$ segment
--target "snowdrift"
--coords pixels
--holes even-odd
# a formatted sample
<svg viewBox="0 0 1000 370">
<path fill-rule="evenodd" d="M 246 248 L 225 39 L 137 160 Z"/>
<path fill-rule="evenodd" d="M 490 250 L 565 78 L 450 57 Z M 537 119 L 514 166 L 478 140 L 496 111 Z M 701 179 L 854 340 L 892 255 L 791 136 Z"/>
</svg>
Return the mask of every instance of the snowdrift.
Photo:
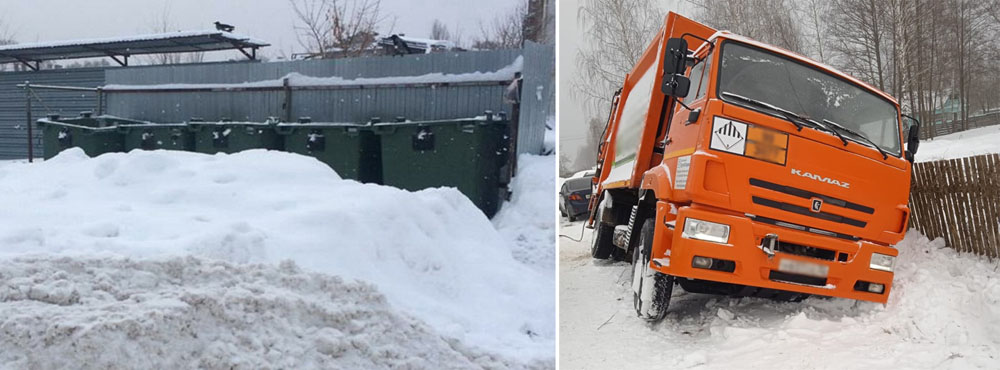
<svg viewBox="0 0 1000 370">
<path fill-rule="evenodd" d="M 513 194 L 511 198 L 491 220 L 496 228 L 512 247 L 512 253 L 515 259 L 531 266 L 546 274 L 551 274 L 555 265 L 555 250 L 552 244 L 555 239 L 555 221 L 556 208 L 553 199 L 555 179 L 555 156 L 541 156 L 522 154 L 518 160 L 518 175 L 513 180 L 511 186 Z"/>
<path fill-rule="evenodd" d="M 924 162 L 945 159 L 951 159 L 993 153 L 1000 153 L 1000 146 L 996 145 L 1000 142 L 1000 126 L 988 126 L 941 136 L 930 140 L 922 140 L 916 156 L 916 162 Z"/>
<path fill-rule="evenodd" d="M 662 323 L 651 327 L 635 317 L 629 285 L 630 264 L 593 262 L 589 257 L 589 234 L 580 244 L 561 238 L 561 343 L 560 347 L 561 367 L 585 369 L 661 367 L 665 368 L 748 369 L 794 368 L 799 369 L 861 369 L 866 368 L 933 369 L 995 369 L 1000 348 L 1000 266 L 980 256 L 959 253 L 945 246 L 943 240 L 929 241 L 917 231 L 910 231 L 900 244 L 893 289 L 887 305 L 833 298 L 813 297 L 797 303 L 777 302 L 759 298 L 734 298 L 688 293 L 675 288 L 668 315 Z M 578 236 L 580 223 L 573 223 L 564 233 Z M 592 343 L 617 343 L 609 348 L 595 347 Z"/>
<path fill-rule="evenodd" d="M 11 368 L 67 368 L 142 369 L 167 368 L 238 369 L 296 368 L 455 368 L 507 366 L 487 356 L 476 355 L 458 343 L 449 343 L 425 325 L 390 308 L 383 296 L 368 284 L 346 281 L 329 275 L 303 272 L 291 261 L 276 265 L 235 265 L 191 257 L 154 260 L 145 259 L 44 257 L 12 259 L 0 264 L 0 315 L 3 319 L 0 338 L 0 361 Z"/>
<path fill-rule="evenodd" d="M 387 297 L 389 304 L 421 319 L 442 335 L 475 348 L 528 361 L 539 359 L 551 361 L 554 350 L 554 278 L 515 260 L 505 242 L 487 218 L 455 188 L 431 189 L 413 193 L 393 188 L 342 180 L 320 161 L 295 154 L 257 150 L 227 156 L 167 151 L 115 153 L 89 158 L 75 148 L 40 164 L 6 164 L 0 171 L 0 258 L 40 253 L 87 258 L 114 256 L 165 258 L 169 256 L 190 255 L 236 263 L 293 261 L 307 271 L 322 272 L 373 283 Z"/>
</svg>

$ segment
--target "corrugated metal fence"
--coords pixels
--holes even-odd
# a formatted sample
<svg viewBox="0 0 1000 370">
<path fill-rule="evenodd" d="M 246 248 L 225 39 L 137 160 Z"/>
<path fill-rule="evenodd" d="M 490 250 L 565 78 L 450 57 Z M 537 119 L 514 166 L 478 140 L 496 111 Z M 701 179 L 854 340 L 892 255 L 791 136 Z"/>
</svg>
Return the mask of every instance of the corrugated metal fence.
<svg viewBox="0 0 1000 370">
<path fill-rule="evenodd" d="M 462 118 L 480 115 L 487 110 L 510 113 L 512 106 L 502 101 L 506 83 L 499 81 L 485 84 L 432 84 L 296 90 L 291 93 L 290 112 L 285 111 L 287 94 L 283 91 L 249 91 L 107 92 L 108 112 L 126 117 L 161 122 L 179 122 L 195 117 L 211 121 L 226 118 L 237 120 L 262 121 L 272 116 L 292 119 L 306 115 L 316 121 L 349 122 L 365 122 L 374 116 L 388 121 L 398 116 L 413 120 Z M 237 83 L 280 79 L 293 72 L 312 77 L 372 78 L 398 76 L 416 76 L 432 73 L 455 74 L 496 71 L 513 63 L 523 54 L 523 68 L 526 84 L 545 86 L 545 78 L 552 80 L 553 52 L 551 46 L 531 45 L 523 50 L 441 53 L 400 57 L 375 57 L 356 59 L 202 65 L 182 65 L 108 70 L 107 84 L 129 85 Z M 536 94 L 536 90 L 524 90 L 524 99 L 532 107 L 523 107 L 518 147 L 521 152 L 540 152 L 544 137 L 545 116 L 550 116 L 555 94 Z"/>
<path fill-rule="evenodd" d="M 947 241 L 947 245 L 959 251 L 970 252 L 995 258 L 1000 256 L 1000 154 L 990 154 L 963 158 L 919 163 L 914 164 L 910 203 L 911 211 L 910 226 L 919 230 L 931 239 L 941 237 Z"/>
<path fill-rule="evenodd" d="M 522 131 L 528 131 L 520 134 L 518 147 L 531 149 L 530 152 L 536 152 L 543 147 L 544 131 L 533 125 L 544 124 L 551 118 L 554 130 L 555 102 L 555 76 L 554 51 L 552 47 L 527 41 L 523 50 L 525 63 L 523 68 L 522 101 L 520 118 L 522 122 Z M 532 124 L 527 130 L 523 128 Z M 525 151 L 519 149 L 520 153 Z"/>
<path fill-rule="evenodd" d="M 27 158 L 27 131 L 25 106 L 26 98 L 25 90 L 16 86 L 30 80 L 32 83 L 84 87 L 96 87 L 104 84 L 105 69 L 99 68 L 47 70 L 35 72 L 12 72 L 0 73 L 0 159 L 16 159 Z M 46 114 L 55 113 L 65 116 L 76 116 L 82 111 L 95 111 L 97 100 L 94 93 L 79 92 L 34 90 L 40 99 L 33 100 L 32 115 L 36 118 L 43 118 Z M 40 135 L 36 132 L 35 139 L 36 147 L 40 153 Z"/>
<path fill-rule="evenodd" d="M 509 65 L 523 55 L 524 82 L 518 147 L 520 152 L 541 152 L 546 119 L 554 114 L 554 50 L 552 46 L 529 43 L 524 49 L 411 55 L 403 57 L 380 57 L 261 63 L 244 62 L 96 69 L 73 69 L 33 72 L 0 73 L 0 158 L 25 158 L 27 154 L 25 129 L 24 90 L 15 86 L 19 83 L 96 87 L 106 84 L 133 85 L 237 83 L 280 79 L 292 72 L 314 77 L 371 78 L 398 76 L 415 76 L 433 73 L 454 74 L 495 71 Z M 486 110 L 510 113 L 512 106 L 503 102 L 504 84 L 495 84 L 397 86 L 351 89 L 322 89 L 295 91 L 290 112 L 284 111 L 286 94 L 282 91 L 142 92 L 105 92 L 106 113 L 157 122 L 180 122 L 195 117 L 211 120 L 225 119 L 262 121 L 270 117 L 311 117 L 314 121 L 363 122 L 375 116 L 388 120 L 401 116 L 414 120 L 460 118 L 480 115 Z M 34 117 L 41 117 L 52 112 L 73 116 L 82 110 L 93 110 L 96 104 L 93 94 L 39 91 L 41 102 L 34 102 Z"/>
</svg>

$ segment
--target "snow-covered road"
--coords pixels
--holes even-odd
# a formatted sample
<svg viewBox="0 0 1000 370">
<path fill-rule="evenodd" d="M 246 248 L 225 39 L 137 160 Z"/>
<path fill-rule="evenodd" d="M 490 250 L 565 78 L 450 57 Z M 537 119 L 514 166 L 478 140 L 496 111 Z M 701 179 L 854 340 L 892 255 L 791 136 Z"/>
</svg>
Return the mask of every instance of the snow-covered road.
<svg viewBox="0 0 1000 370">
<path fill-rule="evenodd" d="M 725 369 L 860 369 L 875 368 L 904 369 L 1000 369 L 1000 264 L 975 256 L 957 254 L 940 240 L 930 241 L 912 230 L 900 244 L 893 290 L 887 305 L 839 299 L 812 297 L 798 303 L 776 302 L 758 298 L 734 298 L 688 293 L 676 288 L 665 321 L 652 326 L 635 317 L 629 285 L 630 264 L 595 261 L 589 256 L 590 230 L 585 230 L 582 243 L 559 237 L 560 287 L 560 369 L 671 369 L 694 368 Z M 583 225 L 579 223 L 563 223 L 559 234 L 578 238 Z"/>
</svg>

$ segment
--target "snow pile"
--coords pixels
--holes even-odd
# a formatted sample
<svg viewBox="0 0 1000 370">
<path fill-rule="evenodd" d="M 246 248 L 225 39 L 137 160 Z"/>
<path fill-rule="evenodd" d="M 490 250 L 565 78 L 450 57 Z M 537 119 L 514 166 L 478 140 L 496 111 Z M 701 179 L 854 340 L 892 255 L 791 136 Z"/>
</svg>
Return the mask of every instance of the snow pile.
<svg viewBox="0 0 1000 370">
<path fill-rule="evenodd" d="M 372 286 L 322 274 L 305 273 L 289 261 L 276 266 L 260 265 L 234 265 L 189 257 L 153 261 L 110 258 L 29 257 L 6 260 L 0 266 L 0 365 L 12 368 L 75 368 L 83 364 L 91 368 L 119 369 L 160 368 L 245 369 L 286 368 L 457 368 L 506 366 L 487 356 L 478 356 L 457 343 L 449 343 L 420 322 L 395 312 Z"/>
<path fill-rule="evenodd" d="M 546 125 L 546 129 L 544 134 L 543 145 L 543 153 L 554 153 L 556 149 L 556 144 L 555 119 L 554 115 L 547 118 Z"/>
<path fill-rule="evenodd" d="M 515 73 L 522 71 L 523 57 L 519 55 L 511 64 L 496 71 L 488 72 L 476 72 L 457 74 L 432 73 L 416 76 L 402 76 L 370 78 L 345 79 L 341 77 L 320 77 L 308 76 L 293 72 L 278 79 L 238 83 L 209 83 L 205 84 L 191 83 L 158 84 L 154 85 L 133 85 L 111 84 L 104 86 L 105 91 L 140 89 L 142 90 L 205 89 L 266 88 L 278 88 L 284 86 L 284 80 L 288 79 L 289 86 L 298 87 L 382 85 L 393 84 L 416 84 L 508 81 L 513 80 Z"/>
<path fill-rule="evenodd" d="M 990 153 L 1000 153 L 1000 146 L 996 145 L 1000 142 L 1000 125 L 978 128 L 942 136 L 929 140 L 921 141 L 916 157 L 916 162 L 925 162 L 946 159 L 958 158 Z"/>
<path fill-rule="evenodd" d="M 551 361 L 554 347 L 554 279 L 513 259 L 508 246 L 487 218 L 464 196 L 452 188 L 432 189 L 412 193 L 394 188 L 341 180 L 332 170 L 313 158 L 288 153 L 253 150 L 231 155 L 160 151 L 107 154 L 91 159 L 75 148 L 39 164 L 10 164 L 0 168 L 0 226 L 0 256 L 18 256 L 28 253 L 50 253 L 72 256 L 117 255 L 135 257 L 193 255 L 232 262 L 278 262 L 289 258 L 308 271 L 324 272 L 374 283 L 392 304 L 426 322 L 440 334 L 476 348 L 526 361 Z"/>
<path fill-rule="evenodd" d="M 508 240 L 508 244 L 512 246 L 512 253 L 515 259 L 534 267 L 544 273 L 551 274 L 555 265 L 554 249 L 552 243 L 555 238 L 555 206 L 553 197 L 554 183 L 555 156 L 541 156 L 522 154 L 518 160 L 518 172 L 511 183 L 512 197 L 493 218 L 493 223 L 498 231 Z"/>
<path fill-rule="evenodd" d="M 562 367 L 578 369 L 660 367 L 668 368 L 749 369 L 771 369 L 775 366 L 806 369 L 859 369 L 864 368 L 949 369 L 995 368 L 1000 347 L 1000 266 L 982 257 L 958 253 L 944 246 L 943 240 L 929 241 L 918 232 L 912 230 L 900 244 L 893 289 L 887 305 L 833 298 L 812 297 L 798 303 L 786 303 L 757 298 L 735 298 L 687 293 L 676 287 L 665 322 L 651 327 L 635 317 L 629 285 L 630 264 L 594 262 L 589 256 L 589 232 L 581 244 L 560 238 L 561 329 L 560 362 Z M 578 235 L 580 223 L 573 223 L 564 233 Z M 615 346 L 594 346 L 594 343 L 615 343 Z"/>
</svg>

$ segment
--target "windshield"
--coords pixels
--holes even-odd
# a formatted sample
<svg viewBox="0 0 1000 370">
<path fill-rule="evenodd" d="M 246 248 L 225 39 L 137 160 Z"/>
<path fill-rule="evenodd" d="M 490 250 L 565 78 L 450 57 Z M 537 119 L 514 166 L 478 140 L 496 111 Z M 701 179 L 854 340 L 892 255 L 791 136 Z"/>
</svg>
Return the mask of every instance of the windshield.
<svg viewBox="0 0 1000 370">
<path fill-rule="evenodd" d="M 739 104 L 738 100 L 726 97 L 723 93 L 727 92 L 770 104 L 799 114 L 817 121 L 829 120 L 837 123 L 864 136 L 885 151 L 896 156 L 901 155 L 896 106 L 885 99 L 857 85 L 784 57 L 747 45 L 730 41 L 725 43 L 722 50 L 718 95 L 727 101 Z M 852 135 L 844 135 L 849 139 L 855 140 Z"/>
</svg>

